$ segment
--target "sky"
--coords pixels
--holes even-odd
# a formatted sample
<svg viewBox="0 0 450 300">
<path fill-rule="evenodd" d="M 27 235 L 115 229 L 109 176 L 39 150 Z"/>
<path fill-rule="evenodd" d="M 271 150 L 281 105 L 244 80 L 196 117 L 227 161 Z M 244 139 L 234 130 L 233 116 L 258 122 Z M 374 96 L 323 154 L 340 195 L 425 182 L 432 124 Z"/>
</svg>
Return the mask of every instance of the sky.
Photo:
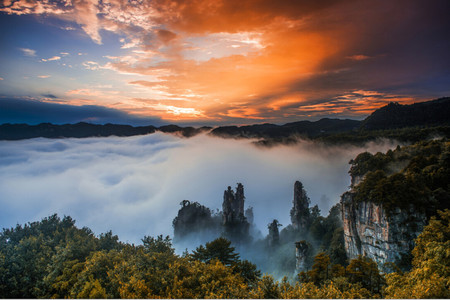
<svg viewBox="0 0 450 300">
<path fill-rule="evenodd" d="M 41 122 L 68 123 L 83 121 L 98 123 L 156 124 L 173 123 L 199 125 L 265 123 L 283 123 L 307 119 L 315 120 L 325 117 L 363 119 L 375 109 L 393 101 L 405 104 L 433 99 L 450 95 L 450 2 L 446 0 L 406 0 L 388 1 L 324 0 L 318 1 L 226 0 L 0 0 L 0 111 L 0 123 L 37 123 Z"/>
<path fill-rule="evenodd" d="M 380 141 L 359 147 L 353 146 L 342 147 L 321 145 L 304 141 L 294 145 L 281 145 L 269 148 L 254 146 L 251 140 L 230 140 L 201 135 L 186 139 L 162 133 L 141 136 L 75 139 L 71 138 L 54 140 L 42 138 L 17 141 L 0 141 L 0 228 L 10 228 L 16 225 L 37 221 L 56 213 L 61 217 L 67 215 L 75 219 L 79 228 L 87 226 L 97 235 L 111 230 L 123 241 L 138 244 L 144 236 L 173 235 L 172 222 L 185 199 L 198 202 L 215 211 L 222 208 L 223 194 L 228 186 L 236 188 L 238 181 L 244 185 L 245 207 L 253 207 L 255 224 L 263 236 L 267 236 L 267 224 L 276 218 L 285 227 L 290 224 L 290 211 L 293 201 L 294 184 L 297 179 L 302 182 L 312 205 L 318 205 L 323 215 L 327 215 L 331 207 L 338 202 L 350 185 L 349 160 L 364 151 L 376 152 L 395 147 L 396 143 L 389 141 Z"/>
</svg>

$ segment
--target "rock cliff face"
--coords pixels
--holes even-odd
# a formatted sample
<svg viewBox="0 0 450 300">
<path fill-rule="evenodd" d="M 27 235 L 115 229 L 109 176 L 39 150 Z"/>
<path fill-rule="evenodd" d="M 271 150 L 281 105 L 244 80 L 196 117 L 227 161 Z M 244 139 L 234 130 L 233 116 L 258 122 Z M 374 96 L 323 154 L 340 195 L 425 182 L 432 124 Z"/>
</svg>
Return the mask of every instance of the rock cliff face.
<svg viewBox="0 0 450 300">
<path fill-rule="evenodd" d="M 375 260 L 381 268 L 385 262 L 393 262 L 403 269 L 407 269 L 409 264 L 407 259 L 414 245 L 414 241 L 421 232 L 431 216 L 435 215 L 437 211 L 448 208 L 450 204 L 450 190 L 448 185 L 450 176 L 450 142 L 446 139 L 436 139 L 405 146 L 398 146 L 393 150 L 389 150 L 384 154 L 380 152 L 373 155 L 367 152 L 362 153 L 350 161 L 351 189 L 341 197 L 341 206 L 346 250 L 350 259 L 358 255 L 365 255 Z"/>
<path fill-rule="evenodd" d="M 244 204 L 245 199 L 244 192 L 244 188 L 242 184 L 238 183 L 235 193 L 230 186 L 224 192 L 222 208 L 223 210 L 222 214 L 223 218 L 224 236 L 236 243 L 240 243 L 243 242 L 249 238 L 249 230 L 250 224 L 247 219 L 245 215 Z M 253 216 L 253 213 L 249 211 L 247 214 Z"/>
<path fill-rule="evenodd" d="M 188 200 L 184 200 L 180 203 L 181 207 L 173 221 L 174 235 L 174 242 L 181 243 L 184 241 L 205 242 L 211 241 L 212 239 L 220 236 L 224 236 L 236 244 L 243 244 L 251 242 L 250 233 L 250 228 L 255 231 L 253 220 L 253 211 L 252 207 L 245 209 L 244 201 L 245 203 L 244 186 L 238 182 L 235 192 L 230 186 L 224 191 L 222 207 L 223 211 L 218 211 L 214 213 L 208 208 L 196 202 L 192 202 Z"/>
<path fill-rule="evenodd" d="M 233 191 L 229 185 L 228 189 L 224 191 L 223 202 L 222 206 L 223 210 L 223 222 L 224 224 L 244 219 L 244 204 L 245 198 L 243 185 L 239 182 L 236 189 L 236 192 Z"/>
<path fill-rule="evenodd" d="M 274 219 L 271 223 L 268 224 L 268 228 L 269 232 L 268 239 L 269 247 L 274 247 L 279 246 L 280 242 L 279 233 L 279 229 L 277 228 L 283 225 L 279 224 L 278 220 Z"/>
<path fill-rule="evenodd" d="M 188 200 L 184 200 L 180 203 L 181 207 L 177 215 L 173 221 L 174 235 L 174 241 L 177 242 L 188 237 L 191 238 L 193 234 L 202 241 L 204 236 L 206 239 L 210 236 L 220 235 L 220 221 L 219 216 L 212 215 L 210 209 L 196 202 L 191 202 Z"/>
<path fill-rule="evenodd" d="M 296 181 L 294 185 L 294 192 L 293 207 L 290 212 L 292 225 L 295 230 L 303 230 L 307 227 L 310 215 L 309 204 L 310 204 L 310 200 L 305 191 L 303 185 L 300 181 Z"/>
<path fill-rule="evenodd" d="M 404 268 L 408 265 L 407 258 L 414 246 L 414 240 L 422 231 L 427 219 L 425 214 L 417 211 L 412 206 L 408 209 L 404 209 L 396 208 L 388 214 L 381 204 L 377 204 L 370 201 L 361 202 L 357 203 L 354 199 L 354 192 L 352 190 L 343 194 L 341 200 L 342 218 L 343 222 L 345 246 L 349 260 L 355 258 L 359 255 L 367 256 L 375 261 L 381 269 L 385 263 L 392 262 Z"/>
</svg>

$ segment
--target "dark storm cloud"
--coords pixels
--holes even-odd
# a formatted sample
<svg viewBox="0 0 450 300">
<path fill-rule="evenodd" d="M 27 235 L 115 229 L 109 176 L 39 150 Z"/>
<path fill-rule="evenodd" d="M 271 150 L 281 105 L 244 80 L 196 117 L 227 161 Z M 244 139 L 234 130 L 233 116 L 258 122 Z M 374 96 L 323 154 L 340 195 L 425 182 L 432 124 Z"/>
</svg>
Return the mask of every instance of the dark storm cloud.
<svg viewBox="0 0 450 300">
<path fill-rule="evenodd" d="M 331 54 L 323 58 L 313 70 L 303 74 L 300 69 L 297 75 L 287 79 L 284 88 L 265 90 L 256 97 L 247 101 L 235 101 L 225 108 L 210 109 L 210 115 L 220 114 L 223 122 L 249 123 L 260 122 L 284 123 L 302 118 L 341 117 L 364 118 L 374 110 L 392 101 L 408 104 L 448 96 L 450 92 L 450 21 L 447 14 L 450 9 L 450 1 L 412 1 L 342 1 L 324 2 L 308 7 L 301 1 L 268 4 L 264 1 L 249 1 L 237 15 L 248 9 L 253 8 L 248 18 L 239 22 L 232 22 L 231 28 L 242 26 L 247 21 L 249 28 L 259 28 L 263 19 L 268 23 L 276 17 L 300 21 L 291 25 L 290 32 L 308 33 L 312 32 L 324 37 L 328 43 L 327 48 L 331 49 Z M 225 12 L 232 11 L 233 1 L 213 9 L 203 16 L 196 13 L 195 5 L 181 10 L 181 14 L 187 18 L 177 24 L 186 30 L 199 31 L 213 31 L 225 28 L 220 19 L 231 21 L 236 16 Z M 213 15 L 218 15 L 218 21 L 214 23 L 207 20 Z M 278 42 L 273 42 L 267 49 L 279 46 Z M 247 118 L 245 112 L 251 111 L 253 119 Z M 223 115 L 224 109 L 234 114 Z M 190 24 L 193 19 L 197 20 L 196 25 Z M 291 5 L 290 10 L 286 9 L 286 5 Z M 357 94 L 364 90 L 367 94 Z"/>
<path fill-rule="evenodd" d="M 87 122 L 99 124 L 111 123 L 120 124 L 143 125 L 160 125 L 164 123 L 159 119 L 148 117 L 144 118 L 133 116 L 122 111 L 104 107 L 91 105 L 78 106 L 50 103 L 31 100 L 18 99 L 0 98 L 0 124 L 7 123 L 18 123 L 37 124 L 47 122 L 57 124 L 61 124 L 83 122 Z M 47 95 L 48 98 L 53 98 L 52 95 Z"/>
<path fill-rule="evenodd" d="M 342 47 L 338 52 L 323 61 L 314 75 L 294 82 L 289 89 L 293 91 L 312 91 L 325 90 L 336 95 L 347 91 L 361 89 L 375 90 L 380 92 L 399 93 L 421 97 L 438 97 L 447 95 L 449 91 L 450 75 L 450 56 L 447 51 L 450 47 L 450 19 L 447 14 L 450 9 L 450 1 L 386 1 L 382 2 L 364 1 L 359 1 L 335 7 L 333 15 L 321 18 L 319 16 L 309 25 L 315 28 L 332 26 L 334 20 L 338 26 L 334 33 L 342 42 Z"/>
</svg>

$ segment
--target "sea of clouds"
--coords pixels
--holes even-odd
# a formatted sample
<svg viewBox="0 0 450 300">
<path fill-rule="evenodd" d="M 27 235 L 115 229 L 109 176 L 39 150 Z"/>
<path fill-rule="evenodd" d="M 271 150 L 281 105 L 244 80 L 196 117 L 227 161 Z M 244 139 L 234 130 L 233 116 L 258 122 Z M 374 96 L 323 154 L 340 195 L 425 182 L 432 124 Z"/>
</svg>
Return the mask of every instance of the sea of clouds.
<svg viewBox="0 0 450 300">
<path fill-rule="evenodd" d="M 230 184 L 234 189 L 239 181 L 245 187 L 246 205 L 254 207 L 255 223 L 263 234 L 267 235 L 267 224 L 276 218 L 284 225 L 290 224 L 289 212 L 292 206 L 294 181 L 301 180 L 313 205 L 318 203 L 323 215 L 327 215 L 329 208 L 339 201 L 340 195 L 348 189 L 350 182 L 348 161 L 363 151 L 378 152 L 395 147 L 397 143 L 390 141 L 369 143 L 363 147 L 327 147 L 304 141 L 290 146 L 281 145 L 269 148 L 255 146 L 251 140 L 240 140 L 224 139 L 201 135 L 187 139 L 167 134 L 156 133 L 144 136 L 72 139 L 47 139 L 41 138 L 18 141 L 0 141 L 0 227 L 7 228 L 41 219 L 55 213 L 61 217 L 68 215 L 75 219 L 79 227 L 87 226 L 97 234 L 111 230 L 123 241 L 138 244 L 145 235 L 173 235 L 172 220 L 176 216 L 182 200 L 196 201 L 212 209 L 221 209 L 223 192 Z"/>
</svg>

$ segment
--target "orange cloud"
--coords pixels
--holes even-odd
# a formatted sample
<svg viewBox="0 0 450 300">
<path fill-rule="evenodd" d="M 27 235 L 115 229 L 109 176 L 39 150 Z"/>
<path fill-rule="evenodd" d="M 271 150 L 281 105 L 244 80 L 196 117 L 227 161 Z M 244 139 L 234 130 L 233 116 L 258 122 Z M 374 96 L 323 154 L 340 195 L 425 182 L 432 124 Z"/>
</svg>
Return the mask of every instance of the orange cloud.
<svg viewBox="0 0 450 300">
<path fill-rule="evenodd" d="M 286 19 L 297 20 L 314 12 L 324 9 L 342 1 L 331 0 L 323 1 L 284 1 L 262 0 L 205 0 L 201 1 L 197 0 L 186 1 L 182 0 L 158 0 L 152 1 L 154 9 L 161 15 L 155 19 L 177 30 L 194 33 L 233 32 L 252 31 L 263 27 L 276 21 Z"/>
<path fill-rule="evenodd" d="M 271 120 L 328 114 L 362 115 L 394 99 L 410 101 L 408 94 L 385 92 L 406 87 L 431 64 L 421 63 L 411 64 L 401 55 L 405 49 L 413 49 L 411 39 L 416 35 L 405 35 L 420 17 L 422 7 L 419 1 L 407 6 L 390 2 L 335 0 L 313 1 L 233 0 L 158 0 L 146 1 L 110 0 L 106 1 L 90 0 L 65 1 L 63 6 L 46 0 L 10 0 L 0 10 L 10 14 L 48 14 L 79 24 L 85 33 L 97 44 L 102 43 L 102 29 L 121 35 L 116 37 L 120 43 L 114 55 L 84 61 L 80 64 L 91 71 L 89 76 L 106 74 L 122 87 L 117 89 L 121 99 L 116 101 L 112 94 L 89 89 L 68 91 L 68 96 L 81 95 L 90 99 L 96 99 L 106 105 L 141 114 L 154 114 L 172 120 L 187 118 L 206 118 L 226 122 L 234 119 Z M 23 48 L 22 52 L 30 57 L 35 55 L 35 50 Z M 416 67 L 411 73 L 405 66 Z M 61 59 L 57 56 L 42 61 Z M 415 58 L 417 53 L 411 52 L 409 56 Z"/>
<path fill-rule="evenodd" d="M 284 23 L 280 22 L 266 31 L 259 34 L 260 38 L 258 42 L 242 35 L 242 42 L 257 44 L 257 50 L 240 55 L 226 55 L 225 51 L 222 56 L 204 61 L 187 60 L 182 57 L 159 63 L 154 66 L 148 66 L 148 59 L 128 61 L 125 57 L 114 58 L 109 67 L 123 73 L 131 73 L 155 76 L 155 80 L 148 81 L 144 80 L 129 82 L 133 84 L 147 87 L 149 92 L 148 97 L 161 99 L 161 95 L 167 94 L 167 99 L 180 95 L 190 95 L 190 104 L 210 117 L 235 116 L 239 115 L 255 118 L 259 109 L 273 107 L 269 100 L 254 100 L 270 94 L 287 92 L 286 85 L 313 74 L 324 59 L 336 51 L 338 44 L 330 37 L 310 31 L 287 28 Z M 246 109 L 244 114 L 233 106 L 236 101 L 252 101 L 253 109 Z M 230 45 L 236 44 L 236 39 L 231 39 L 223 43 Z"/>
<path fill-rule="evenodd" d="M 359 61 L 365 60 L 370 58 L 371 57 L 361 54 L 356 55 L 348 56 L 347 58 L 354 60 Z"/>
<path fill-rule="evenodd" d="M 299 114 L 309 117 L 320 116 L 325 111 L 330 115 L 352 117 L 350 116 L 357 117 L 363 114 L 369 114 L 381 107 L 386 105 L 390 102 L 398 102 L 402 104 L 412 104 L 415 99 L 408 97 L 386 94 L 373 91 L 365 91 L 359 90 L 351 93 L 338 96 L 328 100 L 329 101 L 313 104 L 299 105 L 297 109 Z"/>
</svg>

